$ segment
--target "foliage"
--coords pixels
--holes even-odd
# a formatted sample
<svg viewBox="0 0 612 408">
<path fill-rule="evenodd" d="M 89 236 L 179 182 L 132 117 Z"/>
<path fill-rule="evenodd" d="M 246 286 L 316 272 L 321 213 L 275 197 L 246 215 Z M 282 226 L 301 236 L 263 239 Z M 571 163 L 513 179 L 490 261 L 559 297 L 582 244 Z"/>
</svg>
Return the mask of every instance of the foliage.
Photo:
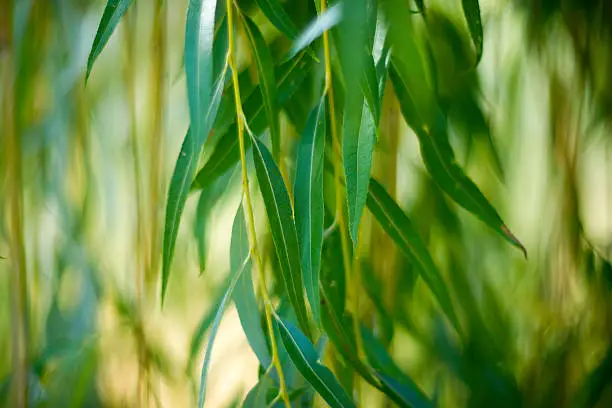
<svg viewBox="0 0 612 408">
<path fill-rule="evenodd" d="M 113 0 L 6 1 L 0 14 L 2 168 L 0 286 L 11 303 L 1 306 L 0 401 L 7 406 L 215 406 L 229 403 L 246 407 L 369 406 L 431 407 L 436 406 L 580 407 L 612 405 L 612 246 L 610 156 L 612 26 L 608 1 L 508 1 L 494 8 L 472 0 L 458 2 L 385 0 L 189 0 L 184 2 Z M 251 355 L 253 378 L 221 401 L 210 384 L 243 384 L 228 356 L 215 361 L 232 304 Z M 186 359 L 169 350 L 188 333 Z M 160 394 L 161 380 L 172 394 Z"/>
</svg>

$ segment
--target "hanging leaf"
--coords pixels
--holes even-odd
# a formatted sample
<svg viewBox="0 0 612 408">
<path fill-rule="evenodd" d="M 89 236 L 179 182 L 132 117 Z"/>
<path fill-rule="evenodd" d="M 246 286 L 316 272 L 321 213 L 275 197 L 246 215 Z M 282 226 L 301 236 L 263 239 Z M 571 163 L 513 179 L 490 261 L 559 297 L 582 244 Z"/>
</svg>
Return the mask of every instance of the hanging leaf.
<svg viewBox="0 0 612 408">
<path fill-rule="evenodd" d="M 323 174 L 326 124 L 325 117 L 325 98 L 321 98 L 319 104 L 311 113 L 309 117 L 298 147 L 296 176 L 294 189 L 295 199 L 295 219 L 300 248 L 302 272 L 306 293 L 315 319 L 318 323 L 320 316 L 319 277 L 321 263 L 321 254 L 323 242 L 324 212 L 323 189 Z"/>
<path fill-rule="evenodd" d="M 332 408 L 341 407 L 355 407 L 355 405 L 340 385 L 331 371 L 326 367 L 319 363 L 319 357 L 316 350 L 311 342 L 294 326 L 290 323 L 284 322 L 277 318 L 277 321 L 281 336 L 281 339 L 292 361 L 302 375 Z"/>
<path fill-rule="evenodd" d="M 329 30 L 341 21 L 343 12 L 342 3 L 339 3 L 327 9 L 324 13 L 320 15 L 305 28 L 294 41 L 292 47 L 285 59 L 287 60 L 292 58 L 309 45 L 316 39 L 320 37 L 324 32 Z"/>
<path fill-rule="evenodd" d="M 471 212 L 511 243 L 523 251 L 524 255 L 527 256 L 526 249 L 503 222 L 497 212 L 474 183 L 463 171 L 456 162 L 452 148 L 449 142 L 444 120 L 438 111 L 438 120 L 430 122 L 425 121 L 416 108 L 415 102 L 407 91 L 406 84 L 401 76 L 392 64 L 389 73 L 404 116 L 415 132 L 420 142 L 421 155 L 428 171 L 436 182 L 450 197 L 467 210 Z"/>
<path fill-rule="evenodd" d="M 193 179 L 202 145 L 197 143 L 190 128 L 183 142 L 170 184 L 168 193 L 162 253 L 162 282 L 161 295 L 163 303 L 169 277 L 170 269 L 181 217 L 190 188 L 190 184 Z M 222 72 L 215 85 L 212 99 L 205 116 L 204 123 L 207 129 L 211 127 L 219 105 L 224 84 L 227 79 L 227 72 Z"/>
<path fill-rule="evenodd" d="M 267 119 L 272 145 L 272 151 L 275 161 L 280 162 L 280 136 L 278 116 L 276 81 L 274 75 L 274 64 L 268 47 L 263 37 L 256 24 L 251 20 L 244 13 L 240 13 L 245 31 L 251 45 L 251 50 L 256 64 L 260 88 L 263 96 L 263 104 Z"/>
<path fill-rule="evenodd" d="M 197 189 L 205 187 L 222 175 L 227 169 L 239 161 L 239 155 L 237 129 L 234 123 L 235 113 L 230 119 L 232 124 L 220 139 L 203 168 L 197 174 L 193 188 Z M 305 80 L 313 66 L 312 60 L 304 54 L 300 54 L 293 60 L 281 65 L 276 76 L 279 80 L 277 84 L 279 107 L 283 106 L 295 92 L 298 87 Z M 243 109 L 250 129 L 256 134 L 260 134 L 265 129 L 266 124 L 260 87 L 258 86 L 243 105 Z M 250 148 L 250 140 L 246 138 L 245 143 L 246 148 Z M 219 124 L 215 124 L 215 129 L 219 128 Z"/>
<path fill-rule="evenodd" d="M 257 0 L 257 3 L 263 13 L 270 22 L 281 32 L 291 40 L 293 40 L 298 36 L 298 31 L 295 25 L 278 0 Z"/>
<path fill-rule="evenodd" d="M 245 269 L 249 268 L 250 259 L 246 258 L 239 269 L 235 271 L 230 284 L 218 308 L 209 337 L 202 369 L 198 397 L 198 408 L 203 408 L 206 394 L 206 381 L 214 342 L 220 323 L 227 301 L 231 297 L 233 290 Z"/>
<path fill-rule="evenodd" d="M 356 133 L 345 133 L 343 140 L 343 159 L 345 172 L 348 209 L 349 227 L 354 249 L 357 245 L 358 231 L 368 193 L 368 186 L 370 178 L 374 145 L 376 138 L 376 127 L 375 120 L 371 111 L 368 107 L 367 103 L 363 103 L 360 124 Z"/>
<path fill-rule="evenodd" d="M 252 389 L 248 393 L 242 405 L 242 408 L 259 408 L 268 407 L 271 402 L 279 392 L 278 387 L 270 376 L 266 375 L 263 375 Z M 275 404 L 274 407 L 275 407 L 280 404 Z"/>
<path fill-rule="evenodd" d="M 460 332 L 460 327 L 446 285 L 429 252 L 410 221 L 404 212 L 375 179 L 371 179 L 367 204 L 369 209 L 386 232 L 419 270 L 423 278 L 437 299 L 442 309 L 456 329 Z"/>
<path fill-rule="evenodd" d="M 266 340 L 261 325 L 260 314 L 254 291 L 252 275 L 252 270 L 249 264 L 238 281 L 233 294 L 233 298 L 243 330 L 247 338 L 249 344 L 263 367 L 267 367 L 271 364 L 271 359 Z M 243 208 L 240 206 L 234 220 L 232 231 L 232 235 L 230 249 L 230 266 L 231 270 L 236 270 L 240 265 L 241 261 L 249 256 L 249 244 L 246 223 Z"/>
<path fill-rule="evenodd" d="M 121 19 L 128 9 L 132 2 L 132 0 L 108 0 L 96 33 L 88 59 L 85 78 L 87 82 L 95 61 L 106 45 Z"/>
<path fill-rule="evenodd" d="M 263 198 L 282 277 L 289 300 L 295 311 L 299 322 L 305 332 L 309 333 L 308 317 L 303 294 L 303 285 L 300 261 L 300 254 L 296 229 L 293 219 L 293 213 L 288 193 L 281 174 L 270 153 L 263 143 L 251 136 L 251 142 L 254 146 L 253 153 L 257 178 Z"/>
<path fill-rule="evenodd" d="M 480 9 L 478 0 L 462 0 L 462 7 L 474 45 L 476 49 L 476 65 L 479 63 L 483 52 L 483 32 Z"/>
</svg>

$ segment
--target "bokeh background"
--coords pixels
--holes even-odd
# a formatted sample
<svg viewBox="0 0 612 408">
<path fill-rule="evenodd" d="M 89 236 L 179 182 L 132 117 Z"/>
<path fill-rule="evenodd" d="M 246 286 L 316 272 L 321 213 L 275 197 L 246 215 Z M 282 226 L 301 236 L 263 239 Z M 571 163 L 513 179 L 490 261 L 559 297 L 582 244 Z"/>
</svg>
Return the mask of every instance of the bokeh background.
<svg viewBox="0 0 612 408">
<path fill-rule="evenodd" d="M 159 296 L 161 238 L 167 188 L 189 120 L 182 60 L 186 1 L 137 1 L 98 59 L 86 86 L 84 75 L 87 59 L 105 2 L 97 0 L 13 1 L 0 1 L 0 187 L 0 404 L 7 403 L 15 359 L 28 355 L 30 399 L 46 406 L 174 406 L 192 406 L 208 330 L 228 279 L 231 224 L 239 201 L 239 179 L 229 172 L 221 198 L 199 217 L 200 192 L 190 195 L 180 229 L 168 292 L 162 309 Z M 379 330 L 400 367 L 444 406 L 488 406 L 487 364 L 503 365 L 517 385 L 525 406 L 612 405 L 612 137 L 612 4 L 606 1 L 552 0 L 480 1 L 484 28 L 484 55 L 476 71 L 464 76 L 472 63 L 469 37 L 459 1 L 427 1 L 429 25 L 418 29 L 427 30 L 440 74 L 437 93 L 449 112 L 452 142 L 459 161 L 529 251 L 527 259 L 466 212 L 442 197 L 422 166 L 417 140 L 403 121 L 388 83 L 374 170 L 417 225 L 470 325 L 473 342 L 459 355 L 444 346 L 444 330 L 436 330 L 439 318 L 429 293 L 391 243 L 366 214 L 366 265 L 379 271 L 362 312 L 378 322 L 394 322 L 393 327 Z M 257 380 L 258 364 L 245 339 L 233 306 L 225 314 L 214 349 L 206 403 L 210 408 L 237 405 Z M 252 15 L 270 44 L 289 45 L 259 12 Z M 248 44 L 239 36 L 238 57 L 242 67 L 249 66 Z M 381 397 L 366 387 L 363 407 L 383 404 Z M 280 120 L 283 134 L 300 134 L 285 112 Z M 239 2 L 248 11 L 251 2 Z M 258 201 L 258 218 L 264 214 Z"/>
</svg>

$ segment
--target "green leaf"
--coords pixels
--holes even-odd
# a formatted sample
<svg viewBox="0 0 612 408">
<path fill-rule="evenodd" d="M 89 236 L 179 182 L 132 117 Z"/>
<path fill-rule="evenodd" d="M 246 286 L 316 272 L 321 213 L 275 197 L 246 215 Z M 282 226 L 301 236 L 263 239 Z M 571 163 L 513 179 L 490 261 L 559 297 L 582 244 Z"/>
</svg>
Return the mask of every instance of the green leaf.
<svg viewBox="0 0 612 408">
<path fill-rule="evenodd" d="M 252 271 L 249 265 L 239 279 L 233 294 L 233 298 L 243 330 L 245 333 L 248 342 L 263 367 L 267 367 L 271 364 L 271 359 L 266 340 L 261 325 L 260 314 L 253 285 Z M 246 223 L 243 208 L 240 206 L 235 217 L 232 229 L 232 235 L 230 249 L 230 266 L 231 270 L 235 270 L 240 267 L 241 261 L 249 256 L 249 244 Z"/>
<path fill-rule="evenodd" d="M 291 360 L 303 376 L 332 408 L 341 407 L 355 407 L 355 405 L 346 393 L 330 370 L 318 362 L 319 358 L 316 350 L 311 342 L 297 328 L 290 324 L 277 319 L 282 341 L 289 354 Z"/>
<path fill-rule="evenodd" d="M 445 283 L 441 274 L 435 265 L 427 249 L 406 214 L 375 179 L 371 179 L 367 204 L 369 209 L 389 236 L 395 241 L 398 246 L 417 268 L 437 299 L 442 309 L 456 329 L 461 333 L 460 326 Z"/>
<path fill-rule="evenodd" d="M 377 372 L 376 374 L 386 390 L 392 393 L 403 402 L 405 406 L 418 408 L 425 407 L 433 407 L 432 403 L 427 396 L 412 379 L 402 372 L 392 359 L 383 346 L 368 329 L 362 328 L 362 336 L 365 352 L 369 362 Z"/>
<path fill-rule="evenodd" d="M 198 173 L 194 182 L 194 189 L 205 187 L 214 181 L 239 160 L 237 129 L 235 125 L 228 126 L 227 132 L 223 134 L 204 166 Z M 286 103 L 304 81 L 312 68 L 312 60 L 304 54 L 300 54 L 293 60 L 281 65 L 276 76 L 279 80 L 277 85 L 279 105 L 281 107 Z M 266 126 L 265 118 L 262 112 L 263 108 L 261 91 L 259 85 L 243 105 L 243 107 L 249 128 L 256 134 L 262 133 Z M 250 145 L 250 141 L 248 137 L 244 142 L 247 149 Z M 235 119 L 235 114 L 228 119 L 232 124 Z M 215 123 L 215 130 L 223 125 Z"/>
<path fill-rule="evenodd" d="M 294 190 L 295 200 L 295 219 L 300 248 L 302 272 L 307 295 L 316 322 L 320 319 L 319 278 L 321 263 L 321 256 L 323 241 L 324 213 L 323 186 L 323 174 L 326 124 L 325 115 L 325 99 L 321 98 L 319 104 L 310 114 L 298 147 L 296 176 Z"/>
<path fill-rule="evenodd" d="M 121 19 L 131 4 L 133 0 L 108 0 L 98 27 L 96 34 L 88 59 L 85 78 L 85 82 L 88 79 L 95 61 L 104 48 Z"/>
<path fill-rule="evenodd" d="M 198 395 L 198 408 L 203 408 L 206 394 L 206 381 L 214 342 L 220 323 L 227 301 L 231 296 L 234 289 L 244 270 L 249 267 L 250 259 L 246 258 L 242 263 L 241 267 L 237 270 L 235 270 L 231 282 L 218 307 L 209 337 L 202 369 L 201 373 L 200 384 Z"/>
<path fill-rule="evenodd" d="M 345 172 L 348 209 L 349 227 L 354 249 L 357 245 L 359 227 L 368 194 L 368 188 L 372 163 L 374 145 L 376 138 L 376 127 L 375 120 L 371 111 L 366 103 L 362 103 L 362 108 L 360 124 L 357 132 L 345 132 L 343 140 L 343 159 Z"/>
<path fill-rule="evenodd" d="M 184 57 L 191 127 L 196 143 L 202 145 L 208 135 L 203 133 L 202 114 L 211 101 L 213 90 L 213 43 L 214 37 L 216 0 L 189 0 L 186 19 Z"/>
<path fill-rule="evenodd" d="M 275 161 L 280 162 L 280 136 L 278 115 L 277 96 L 276 82 L 274 74 L 274 66 L 269 49 L 263 37 L 256 24 L 244 14 L 240 13 L 245 31 L 251 45 L 252 54 L 256 64 L 260 87 L 262 93 L 264 109 L 266 114 L 272 145 L 272 151 Z"/>
<path fill-rule="evenodd" d="M 369 54 L 365 59 L 362 72 L 361 85 L 362 91 L 368 106 L 374 116 L 376 125 L 380 122 L 381 107 L 381 97 L 379 94 L 379 81 L 377 73 L 377 69 L 372 58 Z"/>
<path fill-rule="evenodd" d="M 170 183 L 168 194 L 162 252 L 162 282 L 161 295 L 163 303 L 169 277 L 170 269 L 181 217 L 189 191 L 190 184 L 193 179 L 202 145 L 197 142 L 192 132 L 189 129 L 183 142 Z M 205 116 L 204 124 L 209 130 L 216 115 L 225 82 L 227 78 L 227 72 L 222 72 L 215 85 L 212 99 Z"/>
<path fill-rule="evenodd" d="M 462 7 L 474 45 L 476 49 L 476 65 L 478 64 L 482 56 L 483 50 L 483 32 L 480 9 L 478 0 L 462 0 Z"/>
<path fill-rule="evenodd" d="M 252 389 L 248 393 L 242 405 L 242 408 L 266 408 L 271 401 L 278 393 L 278 386 L 274 382 L 271 377 L 267 375 L 263 375 Z"/>
<path fill-rule="evenodd" d="M 299 323 L 305 332 L 309 333 L 308 317 L 303 294 L 303 285 L 300 260 L 300 254 L 296 229 L 293 219 L 293 213 L 288 193 L 281 174 L 270 153 L 263 143 L 259 140 L 252 137 L 253 155 L 257 178 L 263 198 L 282 277 L 289 300 L 295 311 Z"/>
<path fill-rule="evenodd" d="M 450 197 L 467 210 L 471 212 L 511 243 L 523 251 L 524 255 L 527 256 L 526 249 L 503 222 L 495 209 L 470 178 L 466 175 L 456 162 L 452 148 L 448 139 L 445 120 L 437 109 L 436 120 L 429 121 L 424 118 L 416 107 L 417 101 L 413 100 L 403 76 L 397 71 L 393 60 L 389 72 L 403 115 L 408 123 L 414 130 L 420 142 L 421 155 L 428 171 L 436 182 Z"/>
<path fill-rule="evenodd" d="M 263 13 L 270 22 L 281 32 L 291 40 L 294 40 L 298 35 L 298 31 L 293 22 L 280 3 L 276 0 L 257 0 L 257 3 Z"/>
<path fill-rule="evenodd" d="M 309 45 L 316 39 L 321 36 L 325 31 L 329 30 L 341 21 L 343 8 L 341 2 L 327 9 L 324 13 L 320 15 L 306 27 L 294 41 L 291 49 L 285 59 L 287 60 L 292 58 Z"/>
</svg>

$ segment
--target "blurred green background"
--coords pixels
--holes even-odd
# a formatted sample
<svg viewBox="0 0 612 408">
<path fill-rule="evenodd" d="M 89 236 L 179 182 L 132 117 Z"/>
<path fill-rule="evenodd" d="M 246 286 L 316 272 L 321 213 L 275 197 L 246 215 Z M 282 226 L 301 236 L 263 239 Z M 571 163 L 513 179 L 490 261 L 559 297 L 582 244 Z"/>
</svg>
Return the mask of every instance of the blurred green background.
<svg viewBox="0 0 612 408">
<path fill-rule="evenodd" d="M 412 218 L 445 278 L 472 340 L 463 350 L 454 349 L 428 291 L 393 245 L 366 215 L 363 318 L 372 324 L 400 367 L 442 406 L 528 406 L 533 407 L 612 406 L 612 113 L 612 4 L 608 1 L 550 0 L 480 1 L 484 30 L 484 54 L 476 71 L 470 71 L 474 58 L 459 1 L 426 1 L 428 24 L 417 27 L 428 35 L 438 72 L 437 92 L 451 122 L 451 141 L 459 161 L 528 250 L 528 260 L 479 221 L 442 196 L 425 171 L 416 139 L 403 121 L 388 83 L 373 170 Z M 239 199 L 239 182 L 228 173 L 224 193 L 207 214 L 197 217 L 199 193 L 189 197 L 177 243 L 172 277 L 163 310 L 159 298 L 160 247 L 167 187 L 189 120 L 183 62 L 186 0 L 168 2 L 160 9 L 155 1 L 136 1 L 100 56 L 85 87 L 84 74 L 88 56 L 105 2 L 92 0 L 0 1 L 0 213 L 0 404 L 7 404 L 16 360 L 27 357 L 30 405 L 58 407 L 191 406 L 203 356 L 205 333 L 227 282 L 231 225 Z M 233 306 L 224 317 L 214 350 L 206 406 L 221 407 L 238 403 L 257 380 L 258 363 L 244 337 Z M 254 7 L 252 15 L 270 43 L 283 45 L 278 33 Z M 363 406 L 382 406 L 383 397 L 365 386 Z M 283 134 L 299 134 L 287 112 L 280 117 Z M 243 68 L 249 65 L 244 36 L 239 36 L 238 57 Z M 239 2 L 248 11 L 252 2 Z"/>
</svg>

